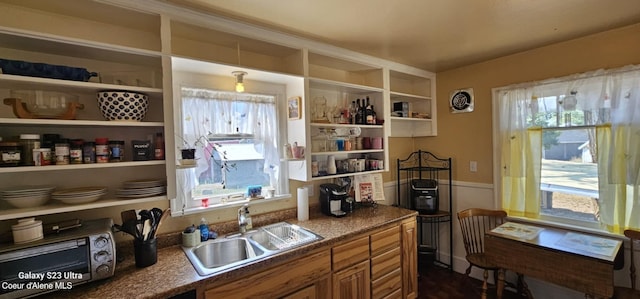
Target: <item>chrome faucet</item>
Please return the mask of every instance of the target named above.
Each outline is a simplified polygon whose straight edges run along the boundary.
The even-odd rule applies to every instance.
[[[238,220],[239,230],[241,234],[242,234],[246,233],[248,224],[247,220],[248,204],[243,206],[238,209]]]

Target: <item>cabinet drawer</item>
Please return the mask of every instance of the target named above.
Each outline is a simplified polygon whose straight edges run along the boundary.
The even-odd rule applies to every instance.
[[[403,290],[399,289],[395,291],[394,291],[388,295],[382,298],[385,299],[401,299],[402,297],[402,291]]]
[[[384,298],[398,290],[401,290],[402,284],[401,273],[401,269],[396,269],[396,270],[383,276],[378,279],[372,281],[372,298],[375,299],[380,298]]]
[[[395,248],[395,249],[388,251],[377,256],[371,257],[372,279],[374,280],[378,279],[386,274],[398,269],[401,269],[401,252],[400,248]]]
[[[332,262],[333,270],[336,271],[364,260],[369,259],[369,236],[363,237],[341,245],[336,246],[332,248]]]
[[[370,235],[371,249],[371,255],[374,256],[387,250],[394,248],[398,248],[400,245],[400,227],[396,226],[374,234]]]

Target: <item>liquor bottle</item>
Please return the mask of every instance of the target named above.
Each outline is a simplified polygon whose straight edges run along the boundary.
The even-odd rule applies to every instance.
[[[363,124],[364,112],[364,110],[362,106],[361,107],[360,99],[358,99],[356,100],[357,104],[356,121],[355,123],[358,124]],[[364,98],[363,101],[364,103]]]
[[[164,140],[163,136],[161,132],[157,132],[155,137],[154,146],[154,159],[157,160],[164,160],[165,158]]]
[[[377,123],[377,115],[374,109],[374,106],[373,105],[369,106],[371,107],[370,112],[371,110],[371,118],[372,116],[371,123],[369,124],[373,125],[376,125]]]
[[[370,124],[374,124],[373,121],[372,106],[371,106],[369,97],[367,95],[366,99],[365,114],[365,124],[372,125]]]

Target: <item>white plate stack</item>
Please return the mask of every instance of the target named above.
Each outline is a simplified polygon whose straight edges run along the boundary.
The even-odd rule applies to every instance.
[[[11,205],[18,208],[30,208],[40,206],[46,203],[50,199],[52,191],[57,187],[49,185],[38,185],[36,186],[19,186],[11,187],[0,190],[0,197]]]
[[[150,179],[152,180],[140,180],[128,181],[123,183],[123,188],[116,190],[116,196],[122,198],[138,198],[149,197],[164,194],[166,193],[166,181],[164,180]]]
[[[93,186],[91,187],[86,187],[72,188],[56,191],[52,193],[52,198],[60,201],[67,204],[80,204],[87,203],[95,201],[99,199],[107,193],[107,187],[101,186]]]

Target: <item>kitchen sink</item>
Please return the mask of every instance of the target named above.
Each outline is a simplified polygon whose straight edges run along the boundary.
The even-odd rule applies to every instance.
[[[209,240],[194,247],[182,247],[188,258],[198,273],[204,276],[209,275],[229,269],[240,267],[251,262],[262,259],[271,255],[322,239],[322,237],[310,231],[286,222],[281,222],[258,228],[244,234],[235,234],[213,240]]]
[[[208,242],[196,247],[193,251],[193,253],[200,263],[207,268],[215,268],[220,267],[240,261],[248,259],[262,255],[264,252],[244,238],[236,238],[232,239],[225,239],[214,242]]]

